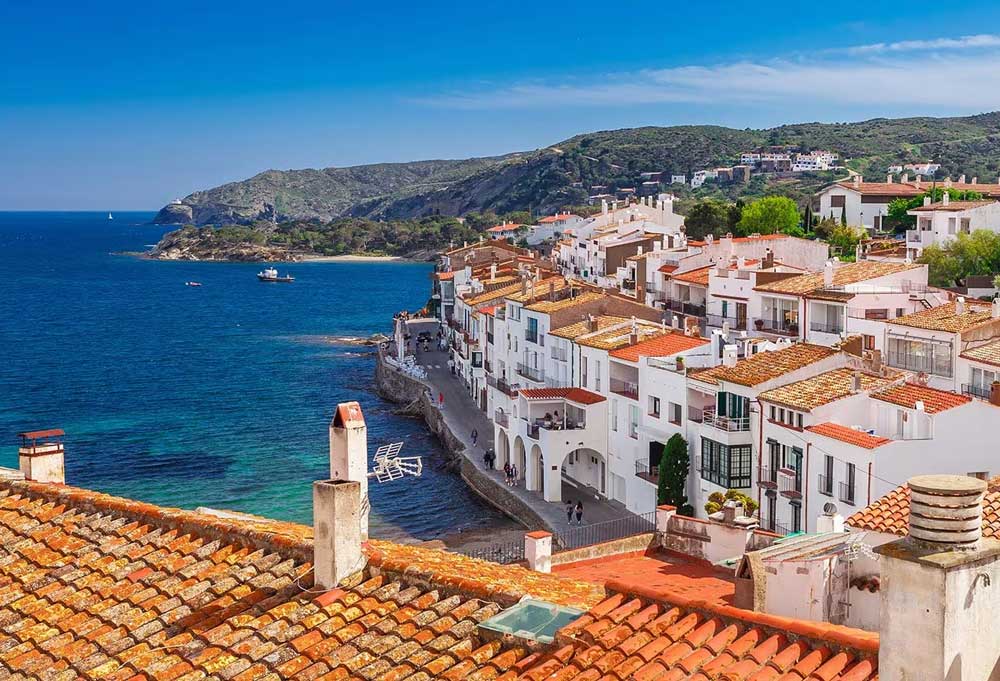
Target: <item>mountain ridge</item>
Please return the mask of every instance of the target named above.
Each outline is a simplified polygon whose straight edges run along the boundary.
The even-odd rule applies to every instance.
[[[778,144],[830,149],[849,159],[853,171],[883,174],[888,166],[931,159],[942,164],[942,173],[996,178],[1000,170],[1000,111],[961,117],[878,118],[850,123],[795,123],[764,129],[739,129],[713,125],[651,126],[582,133],[544,148],[493,156],[449,160],[444,159],[297,170],[268,170],[246,179],[195,192],[161,210],[153,221],[163,224],[248,224],[300,220],[328,221],[348,217],[382,220],[418,218],[435,215],[459,216],[476,211],[506,212],[524,210],[539,214],[586,202],[589,186],[633,187],[640,173],[651,171],[690,175],[693,171],[733,163],[742,151]],[[675,187],[680,194],[696,196],[719,194],[731,199],[779,192],[801,201],[831,178],[806,173],[800,178],[776,180],[759,175],[748,185],[695,189]]]

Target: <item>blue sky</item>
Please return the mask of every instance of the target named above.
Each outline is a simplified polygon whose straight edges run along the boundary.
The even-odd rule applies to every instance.
[[[169,2],[109,2],[0,3],[0,209],[156,209],[171,199],[265,170],[487,155],[541,147],[584,131],[646,125],[707,123],[762,128],[786,122],[858,120],[877,116],[960,115],[1000,109],[1000,3],[750,3],[445,2]]]

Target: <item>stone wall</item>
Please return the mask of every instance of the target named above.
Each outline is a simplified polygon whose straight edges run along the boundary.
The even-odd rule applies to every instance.
[[[377,353],[375,386],[378,394],[388,401],[406,405],[403,411],[409,415],[423,418],[428,427],[438,438],[457,467],[460,475],[472,491],[506,515],[528,528],[542,528],[552,531],[552,527],[536,512],[501,483],[484,473],[470,458],[463,442],[456,436],[448,425],[442,413],[433,403],[427,384],[395,369],[383,361],[382,350]]]
[[[577,564],[611,556],[619,556],[627,554],[641,554],[657,550],[657,538],[655,533],[650,532],[583,547],[553,553],[551,563],[553,567],[570,563]]]

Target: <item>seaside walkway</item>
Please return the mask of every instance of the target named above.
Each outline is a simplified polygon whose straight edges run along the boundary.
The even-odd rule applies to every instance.
[[[426,382],[430,387],[435,404],[440,392],[444,397],[443,417],[451,430],[467,448],[461,453],[498,485],[505,485],[503,470],[488,470],[482,458],[487,449],[494,447],[494,430],[492,421],[477,406],[458,377],[451,375],[448,366],[448,352],[440,351],[433,342],[429,351],[416,350],[415,360],[428,372]],[[595,490],[582,486],[576,486],[563,478],[562,503],[546,502],[538,492],[530,492],[524,488],[523,482],[510,490],[547,522],[549,531],[560,532],[579,526],[567,523],[565,511],[565,500],[582,501],[584,506],[584,526],[635,516],[621,504],[598,496]],[[437,320],[411,320],[407,325],[414,339],[420,331],[428,331],[435,335],[438,325]],[[472,446],[471,431],[477,428],[479,436],[476,446]]]

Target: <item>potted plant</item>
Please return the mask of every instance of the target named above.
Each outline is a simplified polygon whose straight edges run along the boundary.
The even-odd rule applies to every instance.
[[[764,324],[764,320],[762,319],[756,319],[754,322],[755,329],[758,331],[762,331]]]

